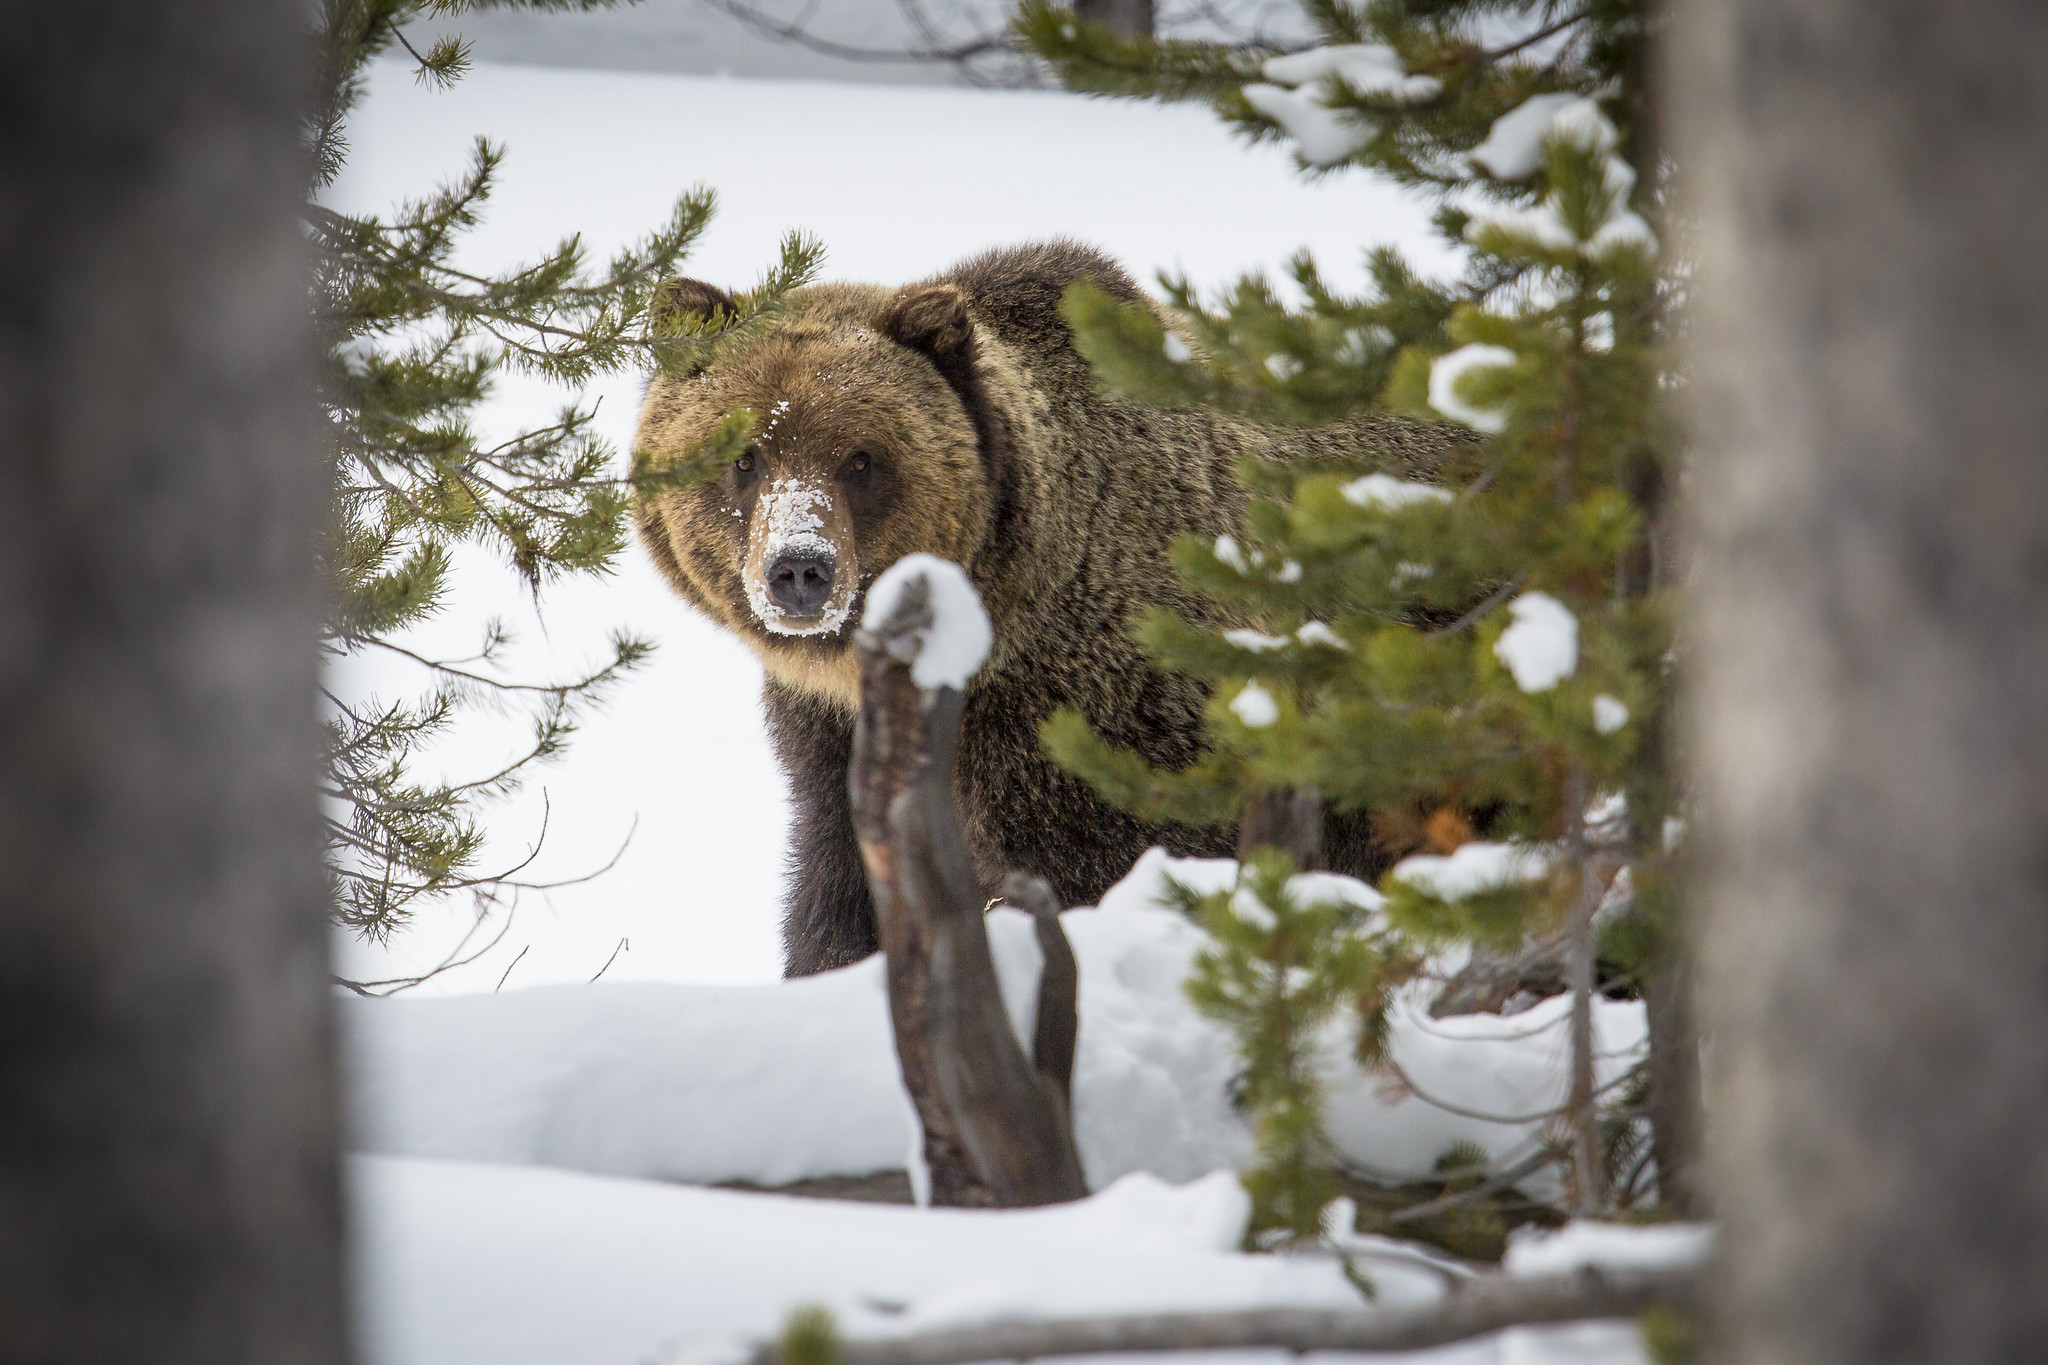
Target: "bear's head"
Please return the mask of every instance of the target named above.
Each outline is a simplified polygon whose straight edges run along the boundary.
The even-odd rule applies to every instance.
[[[657,471],[699,450],[729,413],[744,408],[755,416],[749,445],[710,482],[648,494],[635,509],[643,540],[673,586],[688,600],[751,643],[773,677],[847,707],[858,705],[858,672],[850,642],[868,584],[899,557],[920,550],[972,567],[989,529],[994,499],[986,435],[991,420],[977,374],[978,335],[959,289],[944,283],[891,292],[863,286],[818,286],[791,295],[786,312],[761,337],[721,353],[701,371],[659,374],[650,385],[634,449]],[[675,281],[664,292],[664,308],[702,315],[735,306],[730,294],[699,281]]]

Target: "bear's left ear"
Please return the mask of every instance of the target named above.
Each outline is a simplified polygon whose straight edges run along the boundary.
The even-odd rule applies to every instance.
[[[704,323],[714,320],[721,314],[738,313],[739,303],[729,291],[700,280],[678,277],[666,281],[656,290],[650,310],[655,322],[671,321]]]
[[[906,288],[886,305],[876,320],[877,329],[900,344],[927,355],[948,379],[958,384],[974,359],[974,328],[963,292],[950,283]]]

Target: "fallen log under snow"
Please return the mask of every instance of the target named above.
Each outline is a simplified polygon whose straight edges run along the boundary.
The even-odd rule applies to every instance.
[[[1691,1303],[1699,1293],[1700,1273],[1696,1268],[1588,1268],[1529,1278],[1493,1277],[1464,1282],[1437,1302],[1403,1309],[1262,1308],[1227,1312],[1154,1314],[1039,1321],[1010,1321],[897,1336],[841,1341],[834,1355],[835,1365],[956,1365],[1081,1355],[1225,1349],[1283,1348],[1292,1351],[1404,1352],[1446,1345],[1514,1327],[1633,1317],[1655,1306]],[[764,1343],[754,1351],[747,1365],[780,1365],[781,1344]]]

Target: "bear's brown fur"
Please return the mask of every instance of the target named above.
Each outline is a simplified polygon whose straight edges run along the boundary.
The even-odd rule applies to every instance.
[[[922,550],[963,564],[981,593],[994,627],[994,647],[970,686],[955,778],[963,824],[985,886],[1016,868],[1046,877],[1065,904],[1091,903],[1154,842],[1184,854],[1229,854],[1234,831],[1150,826],[1106,804],[1042,754],[1037,727],[1056,707],[1078,707],[1103,736],[1162,765],[1183,765],[1198,756],[1205,691],[1195,680],[1154,671],[1125,631],[1133,612],[1157,604],[1200,619],[1210,610],[1182,590],[1167,555],[1176,536],[1234,532],[1248,502],[1232,471],[1238,459],[1352,458],[1401,468],[1428,468],[1447,440],[1443,430],[1381,414],[1324,431],[1273,428],[1208,412],[1152,409],[1101,390],[1073,345],[1058,308],[1067,286],[1083,279],[1126,301],[1144,297],[1112,261],[1073,243],[1057,242],[983,254],[928,282],[901,289],[835,284],[800,290],[771,331],[692,376],[657,377],[648,392],[635,449],[658,462],[690,451],[735,406],[761,414],[752,449],[714,484],[645,498],[636,514],[648,550],[681,596],[748,641],[765,663],[768,727],[792,786],[795,815],[784,937],[791,976],[843,965],[875,950],[874,920],[848,810],[846,777],[859,681],[850,641],[866,585],[904,553]],[[1362,817],[1332,819],[1325,850],[1332,867],[1370,875],[1378,869]],[[728,297],[695,281],[674,285],[676,306],[707,312]]]

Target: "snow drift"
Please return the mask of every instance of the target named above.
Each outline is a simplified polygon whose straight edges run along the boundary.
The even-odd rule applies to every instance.
[[[342,1008],[353,1087],[354,1145],[362,1152],[547,1166],[702,1184],[736,1181],[765,1185],[902,1168],[915,1133],[896,1069],[879,958],[817,977],[753,987],[626,984],[555,987],[442,1000],[348,999]],[[1251,1133],[1227,1098],[1237,1063],[1228,1034],[1196,1012],[1181,990],[1204,933],[1166,904],[1166,877],[1203,891],[1231,884],[1233,861],[1172,859],[1155,848],[1093,909],[1071,910],[1061,919],[1080,965],[1079,1038],[1074,1077],[1075,1134],[1091,1189],[1140,1170],[1176,1182],[1247,1164]],[[1331,1130],[1347,1160],[1383,1179],[1424,1178],[1451,1144],[1474,1143],[1502,1163],[1532,1151],[1544,1115],[1564,1098],[1568,999],[1560,996],[1514,1016],[1427,1017],[1426,985],[1411,989],[1395,1006],[1392,1052],[1414,1089],[1356,1071],[1341,1031],[1328,1036]],[[1011,1020],[1028,1044],[1040,957],[1027,916],[1000,909],[990,915],[991,941]],[[1601,1084],[1616,1079],[1646,1044],[1640,1004],[1598,1000],[1595,1014]],[[1311,879],[1315,893],[1378,901],[1362,883],[1321,873]]]

